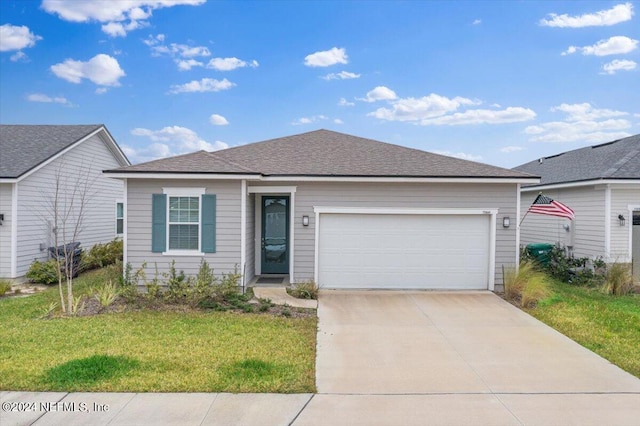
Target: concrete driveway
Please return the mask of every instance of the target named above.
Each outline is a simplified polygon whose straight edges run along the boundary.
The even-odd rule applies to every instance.
[[[607,361],[488,292],[322,291],[320,295],[317,365],[317,393],[296,420],[295,425],[326,424],[488,424],[637,425],[640,418],[640,381]]]

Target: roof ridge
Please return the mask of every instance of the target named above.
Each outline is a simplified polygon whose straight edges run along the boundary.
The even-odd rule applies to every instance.
[[[248,172],[261,174],[261,172],[258,172],[240,164],[232,161],[228,160],[227,159],[215,154],[215,152],[203,151],[204,153],[210,156],[214,157],[218,160],[226,163],[233,166],[238,167]]]

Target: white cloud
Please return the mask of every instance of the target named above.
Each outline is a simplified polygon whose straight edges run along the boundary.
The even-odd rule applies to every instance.
[[[531,141],[544,142],[573,142],[596,143],[622,138],[631,135],[624,130],[631,128],[631,124],[627,119],[619,118],[630,115],[626,112],[595,108],[586,102],[579,104],[564,104],[551,108],[552,112],[563,112],[567,114],[563,121],[554,121],[526,127],[524,133],[532,136]]]
[[[187,71],[196,66],[201,67],[205,65],[201,62],[197,61],[194,59],[186,59],[188,60],[180,59],[176,59],[175,61],[178,66],[179,71]]]
[[[42,40],[42,37],[38,36],[31,32],[27,26],[16,26],[9,24],[0,25],[0,51],[5,52],[3,51],[20,50],[26,48],[33,47],[37,41]]]
[[[188,58],[203,57],[207,57],[211,55],[211,53],[207,47],[203,46],[193,46],[176,43],[172,43],[168,45],[160,44],[150,44],[157,40],[151,37],[144,41],[147,45],[151,47],[152,55],[157,56],[166,55],[172,57]]]
[[[348,64],[348,56],[346,52],[345,48],[340,48],[334,47],[329,50],[325,51],[320,51],[310,54],[305,57],[304,65],[311,67],[325,67],[337,64]]]
[[[480,19],[475,19],[472,23],[472,25],[480,25],[482,22],[482,20]]]
[[[229,123],[227,119],[221,115],[217,114],[212,114],[210,117],[210,123],[217,126],[228,125]]]
[[[340,73],[330,73],[326,75],[321,77],[322,78],[326,80],[336,80],[355,79],[360,78],[361,74],[358,74],[345,71],[341,71]]]
[[[343,120],[342,120],[338,118],[337,118],[332,121],[336,124],[344,124]]]
[[[341,106],[353,106],[356,104],[354,103],[349,101],[348,102],[346,98],[340,98],[338,102],[338,105]]]
[[[28,55],[21,51],[18,51],[9,57],[12,62],[28,62],[29,60]]]
[[[96,94],[100,95],[104,94],[108,92],[108,89],[105,87],[97,87],[95,91]]]
[[[543,26],[566,28],[575,28],[593,26],[609,26],[630,20],[634,13],[632,3],[625,3],[619,4],[607,10],[604,10],[593,13],[576,16],[571,16],[567,14],[558,15],[554,13],[550,13],[546,18],[540,20],[539,24]]]
[[[518,152],[523,150],[526,148],[519,146],[506,146],[500,149],[500,151],[504,153]]]
[[[637,65],[636,61],[628,60],[620,60],[616,59],[604,65],[603,66],[603,74],[607,74],[612,75],[619,71],[630,71],[636,69]]]
[[[88,61],[85,62],[68,59],[61,63],[51,66],[52,72],[58,77],[73,83],[80,83],[82,79],[87,79],[98,85],[105,86],[120,86],[119,79],[125,76],[125,72],[121,69],[117,60],[109,55],[103,54],[98,54]]]
[[[236,84],[226,79],[220,80],[208,78],[204,78],[200,80],[196,80],[180,85],[172,85],[169,93],[175,94],[179,93],[198,92],[216,92],[230,89],[236,85]]]
[[[50,103],[56,103],[64,105],[71,106],[71,102],[64,97],[51,97],[45,94],[39,93],[34,93],[28,95],[26,99],[31,102]]]
[[[214,69],[218,71],[230,71],[238,68],[249,67],[255,68],[259,66],[258,62],[255,60],[248,62],[241,60],[235,57],[231,57],[229,58],[215,58],[211,59],[207,65],[207,68]]]
[[[626,54],[636,49],[639,41],[625,36],[614,36],[607,39],[598,41],[595,45],[581,47],[575,46],[570,46],[566,51],[562,53],[563,56],[575,53],[579,51],[584,55],[604,56],[618,54]]]
[[[103,23],[101,30],[112,37],[124,37],[130,31],[150,25],[146,19],[151,18],[152,10],[180,5],[191,5],[195,6],[203,4],[206,0],[85,0],[81,1],[75,0],[43,0],[42,7],[46,12],[58,15],[60,19],[72,22],[96,22]]]
[[[165,38],[165,34],[158,34],[154,36],[152,35],[148,35],[147,39],[142,40],[143,43],[150,47],[155,46],[159,44],[164,42]]]
[[[213,151],[228,148],[226,143],[219,141],[211,143],[204,140],[193,130],[179,126],[170,126],[157,130],[152,130],[144,128],[136,128],[131,131],[132,135],[149,138],[152,143],[144,148],[134,148],[130,146],[123,146],[125,153],[134,163],[138,162],[145,161],[198,151],[200,150]]]
[[[475,155],[462,152],[457,152],[457,153],[449,151],[441,151],[435,150],[437,151],[433,151],[434,153],[451,157],[477,162],[482,161],[483,157],[479,155]]]
[[[316,116],[307,117],[303,117],[296,120],[291,123],[293,125],[300,125],[311,124],[320,121],[327,120],[330,118],[329,117],[322,115],[314,115]]]
[[[508,107],[503,110],[471,109],[463,112],[459,112],[429,119],[424,119],[419,123],[422,125],[460,125],[483,124],[500,124],[527,121],[535,118],[536,114],[533,110],[521,107]]]
[[[373,89],[367,93],[365,98],[357,99],[366,102],[374,102],[382,100],[392,100],[397,99],[396,93],[392,90],[384,86],[378,86]]]
[[[410,122],[421,125],[459,125],[482,124],[499,124],[526,121],[535,118],[536,114],[533,110],[522,107],[507,107],[503,109],[487,109],[469,108],[483,103],[479,100],[460,97],[448,98],[434,93],[420,98],[397,98],[396,94],[389,89],[375,92],[369,92],[363,100],[370,102],[384,98],[378,95],[387,94],[389,107],[382,107],[366,115],[383,120],[392,121]],[[459,111],[464,108],[468,109]]]

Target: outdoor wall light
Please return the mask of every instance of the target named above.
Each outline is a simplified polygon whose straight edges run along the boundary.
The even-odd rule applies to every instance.
[[[4,214],[0,214],[0,225],[1,227],[4,221]]]
[[[570,232],[570,228],[571,229],[569,224],[564,224],[563,227],[566,232]]]
[[[503,217],[503,227],[505,228],[509,228],[510,226],[510,217]]]
[[[303,216],[302,217],[302,225],[305,226],[309,226],[309,216],[305,216],[307,215]]]
[[[626,220],[624,216],[621,214],[619,214],[618,217],[620,226],[625,226],[625,220]]]

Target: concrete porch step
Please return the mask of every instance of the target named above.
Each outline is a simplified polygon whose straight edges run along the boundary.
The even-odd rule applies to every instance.
[[[317,309],[317,300],[302,299],[294,298],[287,293],[285,287],[253,287],[254,294],[256,298],[269,299],[274,303],[278,305],[286,305],[294,307]]]

